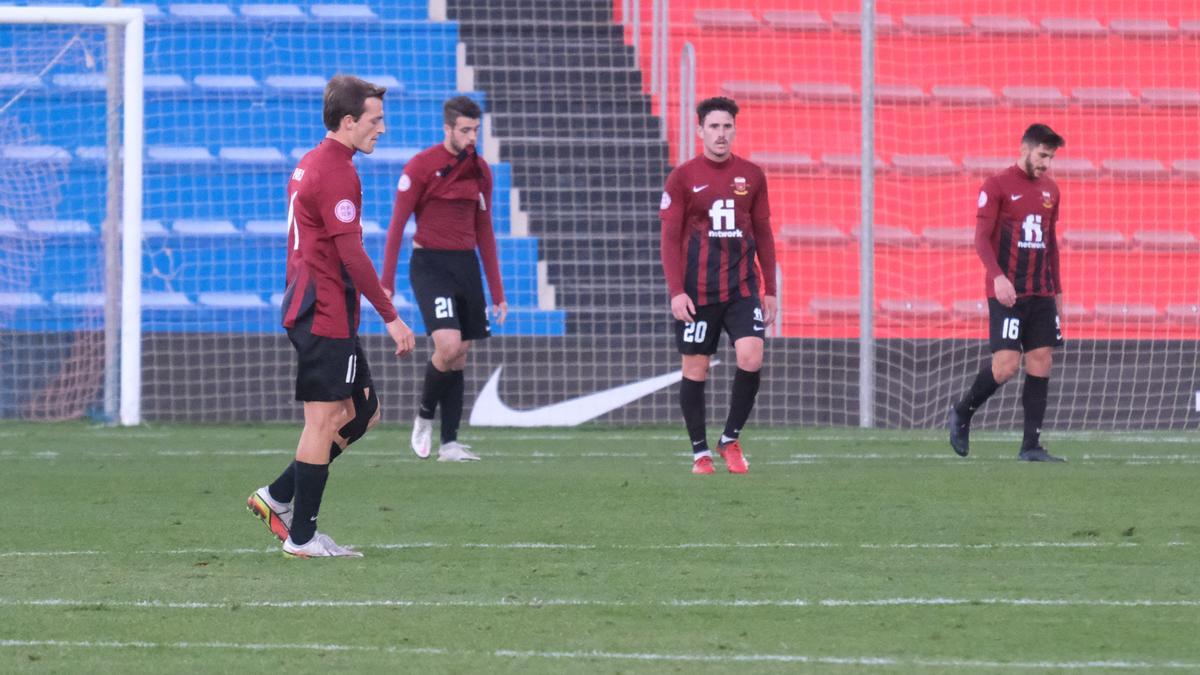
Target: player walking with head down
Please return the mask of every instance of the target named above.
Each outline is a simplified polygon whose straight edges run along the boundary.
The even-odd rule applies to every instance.
[[[1057,150],[1065,144],[1064,139],[1044,124],[1032,124],[1023,135],[1017,164],[987,179],[979,193],[975,244],[986,271],[985,288],[989,304],[991,361],[983,367],[962,399],[950,409],[948,424],[950,443],[956,453],[966,457],[969,451],[969,433],[972,416],[995,391],[1018,372],[1024,351],[1026,375],[1022,398],[1024,413],[1024,435],[1018,457],[1020,461],[1063,462],[1040,446],[1040,432],[1046,409],[1053,348],[1063,346],[1060,318],[1064,307],[1056,231],[1060,208],[1060,191],[1054,180],[1045,175]]]
[[[732,387],[730,410],[717,448],[731,473],[745,473],[748,469],[738,438],[753,407],[759,384],[763,357],[765,328],[774,321],[776,311],[775,252],[765,174],[760,167],[731,153],[739,108],[732,99],[717,97],[704,100],[697,107],[698,133],[703,143],[703,155],[679,164],[668,177],[661,202],[661,258],[669,292],[677,345],[683,359],[679,400],[693,451],[693,474],[712,474],[714,469],[705,429],[705,387],[711,356],[716,352],[722,328],[727,332],[735,348],[737,368]],[[760,284],[765,292],[760,306]]]
[[[457,440],[463,409],[465,367],[470,343],[491,336],[476,252],[477,247],[487,278],[497,324],[502,325],[508,310],[500,274],[491,216],[493,179],[489,165],[475,151],[482,110],[469,98],[461,95],[444,103],[444,141],[417,154],[406,166],[399,181],[387,239],[381,281],[389,296],[394,292],[397,261],[407,220],[415,212],[417,223],[409,276],[428,333],[433,339],[434,351],[426,370],[418,411],[411,436],[411,448],[418,457],[428,458],[432,444],[432,424],[436,409],[442,407],[438,461],[472,461],[480,458]]]
[[[297,557],[361,556],[316,530],[317,518],[327,480],[329,463],[379,421],[379,406],[365,354],[357,338],[361,293],[367,296],[383,320],[400,356],[410,353],[416,341],[410,328],[399,318],[380,285],[362,243],[361,184],[351,158],[357,151],[371,153],[384,130],[382,99],[386,89],[354,77],[338,75],[329,81],[324,92],[324,122],[328,131],[324,140],[301,159],[288,182],[288,245],[283,323],[299,357],[295,399],[303,401],[305,422],[294,460],[271,485],[262,487],[249,496],[248,506],[283,542],[283,553]]]

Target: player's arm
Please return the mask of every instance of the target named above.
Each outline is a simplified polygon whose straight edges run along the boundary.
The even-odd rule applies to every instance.
[[[407,222],[411,216],[425,188],[425,176],[421,169],[410,162],[398,182],[391,219],[389,223],[380,280],[382,286],[389,298],[394,296],[396,270],[400,251]]]
[[[998,222],[1001,200],[1003,196],[994,179],[988,179],[981,188],[978,200],[977,218],[975,234],[975,249],[986,270],[988,277],[992,281],[996,298],[1001,304],[1011,307],[1016,303],[1015,287],[1000,268],[995,252],[992,247],[992,237]]]
[[[684,264],[681,246],[684,232],[686,195],[680,188],[682,183],[676,170],[668,176],[660,204],[661,234],[661,247],[660,256],[669,293],[672,315],[678,320],[691,323],[695,314],[695,306],[692,299],[683,291]]]
[[[478,163],[483,173],[477,208],[475,214],[475,232],[477,246],[487,280],[493,304],[491,310],[496,319],[498,325],[503,325],[507,315],[508,307],[505,297],[498,259],[498,254],[492,219],[492,208],[493,180],[490,168],[481,158]]]
[[[1057,227],[1061,203],[1061,194],[1051,216],[1047,248],[1047,263],[1050,267],[1056,293],[1055,298],[1056,309],[1061,326],[1064,315],[1063,285],[1061,280],[1059,247],[1057,241]]]
[[[758,260],[763,278],[764,295],[763,300],[764,326],[770,326],[774,321],[778,310],[776,280],[776,256],[775,243],[770,221],[770,209],[766,178],[763,174],[759,181],[761,186],[756,196],[755,203],[752,210],[752,220]]]

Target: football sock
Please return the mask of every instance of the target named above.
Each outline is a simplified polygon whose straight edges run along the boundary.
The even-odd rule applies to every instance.
[[[1026,374],[1022,397],[1024,412],[1024,434],[1021,449],[1038,447],[1040,442],[1040,433],[1047,405],[1049,378],[1033,376]]]
[[[753,408],[761,379],[760,371],[747,371],[737,368],[732,385],[730,408],[722,437],[720,442],[724,444],[737,439]]]
[[[440,430],[441,440],[443,444],[456,441],[463,411],[464,397],[464,375],[462,370],[447,372],[450,381],[444,390],[440,403],[442,409]]]
[[[320,464],[311,464],[296,460],[295,465],[296,482],[292,525],[290,529],[290,538],[295,545],[302,545],[311,540],[317,528],[317,519],[322,498],[328,476],[328,465]]]
[[[705,401],[705,387],[706,381],[695,381],[686,378],[682,379],[679,391],[679,400],[694,455],[709,451],[706,438],[705,419],[706,406]]]
[[[295,471],[296,463],[294,460],[284,469],[274,482],[267,487],[270,495],[275,501],[286,504],[291,502],[293,498],[295,490]]]
[[[986,363],[980,371],[965,396],[955,407],[957,414],[967,420],[971,419],[974,413],[1000,386],[993,377],[991,363]]]
[[[437,369],[431,360],[427,365],[422,390],[418,415],[424,419],[433,420],[439,400],[443,398],[446,387],[450,385],[453,371],[442,372]]]

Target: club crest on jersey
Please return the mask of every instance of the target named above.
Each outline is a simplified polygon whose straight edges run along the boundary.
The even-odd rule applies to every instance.
[[[336,204],[334,208],[334,214],[340,222],[349,223],[353,223],[357,214],[357,209],[352,201],[348,199],[343,199]]]
[[[748,195],[749,187],[745,178],[743,177],[735,177],[732,186],[734,193],[739,196],[743,196]]]
[[[1051,193],[1047,191],[1042,191],[1043,201],[1043,206],[1048,209],[1054,208],[1054,204]]]

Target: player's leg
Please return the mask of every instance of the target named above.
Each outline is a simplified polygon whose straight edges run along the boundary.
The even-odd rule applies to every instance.
[[[441,445],[438,452],[438,461],[476,461],[480,458],[466,445],[459,442],[458,433],[463,412],[465,392],[464,373],[471,344],[475,341],[489,338],[491,334],[488,312],[478,260],[473,251],[468,255],[456,256],[450,268],[453,276],[456,293],[453,299],[453,308],[459,324],[458,343],[445,352],[445,363],[451,376],[450,383],[443,392],[440,404],[442,409],[441,426]]]
[[[969,435],[971,420],[976,411],[1006,382],[1014,376],[1019,368],[1021,343],[1020,332],[1023,309],[1021,300],[1012,308],[1006,307],[993,298],[989,298],[989,342],[992,352],[992,359],[981,368],[968,389],[950,411],[948,422],[950,445],[959,456],[967,456],[969,452]]]
[[[352,393],[353,417],[338,432],[330,448],[330,464],[350,445],[362,437],[379,422],[381,416],[379,403],[364,349],[356,342],[356,376]]]
[[[681,356],[682,378],[679,391],[679,400],[693,455],[693,474],[713,474],[712,454],[707,442],[706,429],[706,399],[705,390],[711,357],[715,352],[719,341],[722,304],[696,307],[696,314],[692,322],[675,321],[676,343]]]
[[[331,446],[340,429],[355,416],[352,397],[338,401],[304,401],[305,425],[296,451],[296,483],[293,512],[293,522],[283,548],[285,554],[295,557],[318,557],[361,556],[357,552],[338,546],[331,538],[317,531],[317,521],[328,477],[328,465]]]
[[[447,354],[447,346],[462,341],[446,337],[438,338],[439,331],[453,331],[456,337],[460,331],[459,319],[455,310],[453,278],[448,273],[446,252],[418,248],[414,250],[410,265],[410,281],[427,332],[434,340],[434,351],[426,367],[416,416],[410,441],[411,448],[418,457],[427,458],[431,452],[433,421],[438,405],[455,378],[447,361],[455,358],[454,354]]]
[[[732,387],[729,411],[724,430],[718,444],[719,454],[725,459],[728,470],[732,473],[746,473],[748,469],[739,440],[740,434],[753,408],[760,383],[763,360],[765,327],[758,298],[743,298],[731,303],[723,319],[724,326],[734,344],[737,366]]]
[[[1053,298],[1042,297],[1034,299],[1027,321],[1025,364],[1025,379],[1022,395],[1024,418],[1024,434],[1018,458],[1024,461],[1060,462],[1062,458],[1051,455],[1041,446],[1040,436],[1048,401],[1048,387],[1053,361],[1053,349],[1063,343]]]
[[[441,443],[438,453],[438,461],[474,461],[479,459],[468,447],[458,443],[457,436],[461,421],[464,398],[464,381],[463,374],[470,343],[462,339],[462,333],[457,330],[442,329],[434,332],[435,352],[433,362],[443,372],[444,386],[440,389],[441,425],[440,431]]]

